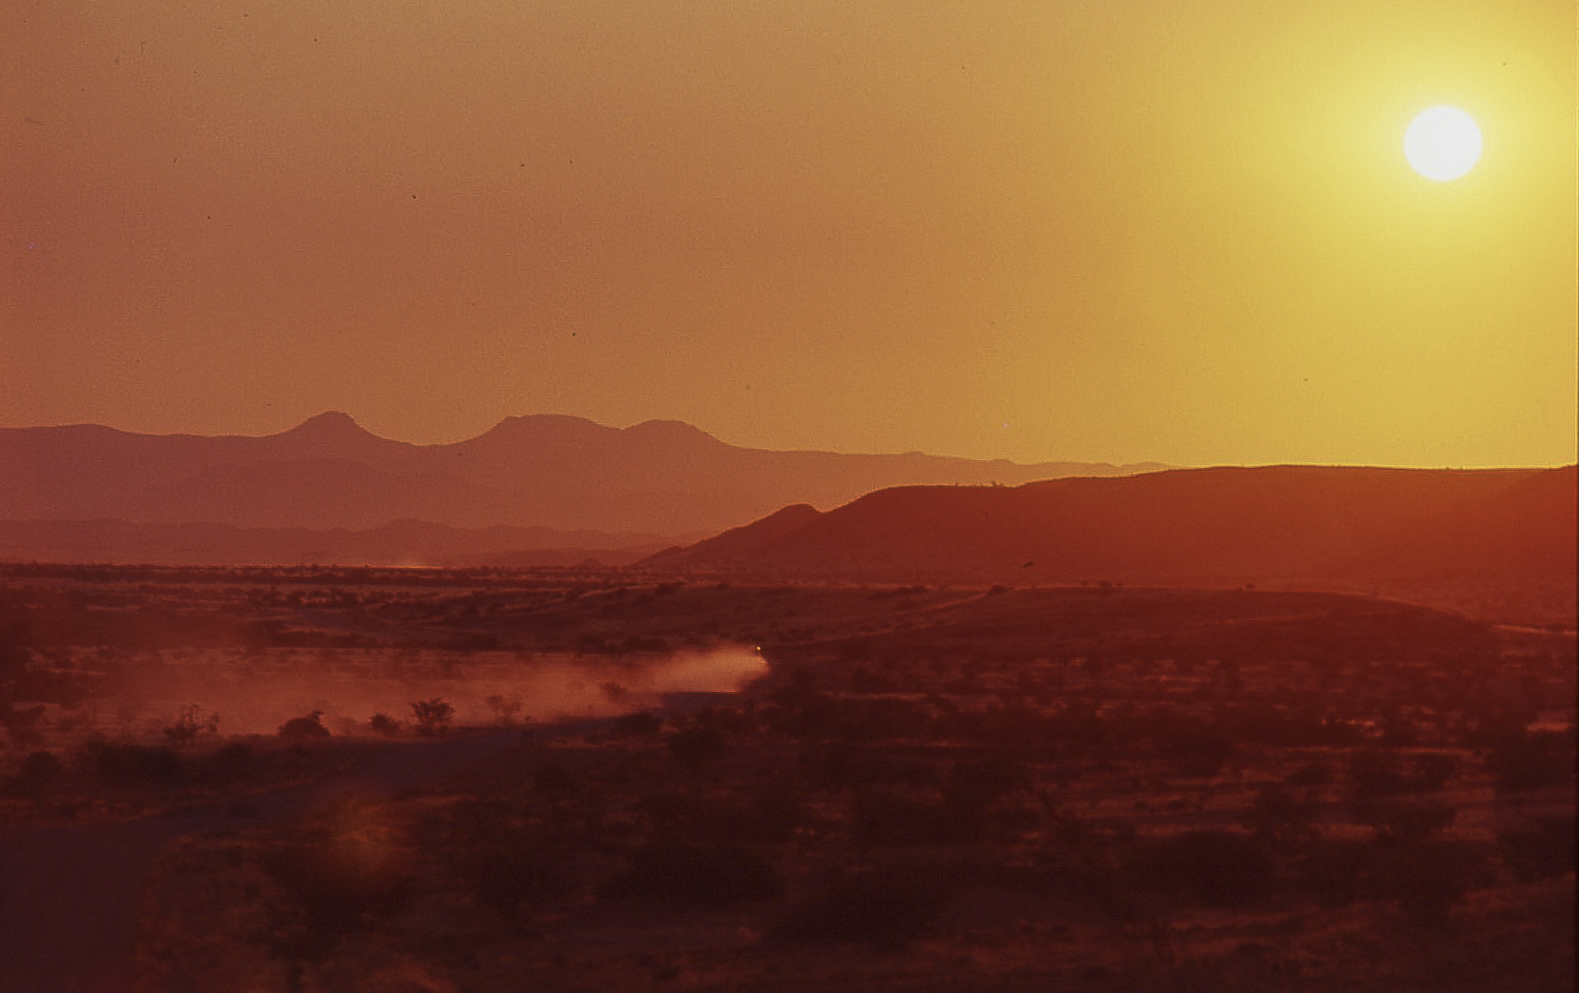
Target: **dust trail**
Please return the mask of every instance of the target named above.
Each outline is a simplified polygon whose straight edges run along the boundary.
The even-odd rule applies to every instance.
[[[323,725],[336,734],[367,734],[371,717],[379,713],[409,725],[412,702],[440,698],[453,706],[455,724],[547,721],[563,717],[606,716],[659,706],[663,694],[734,691],[767,672],[766,662],[754,647],[730,645],[658,656],[513,655],[509,653],[373,652],[351,651],[312,655],[284,651],[239,657],[221,654],[174,663],[152,662],[112,688],[113,696],[90,703],[100,729],[135,738],[159,738],[185,707],[194,705],[203,713],[218,715],[220,735],[273,734],[287,719],[321,710]]]

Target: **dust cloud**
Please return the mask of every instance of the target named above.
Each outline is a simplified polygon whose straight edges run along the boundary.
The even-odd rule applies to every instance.
[[[119,676],[108,695],[84,704],[94,725],[133,737],[160,736],[186,708],[219,716],[219,735],[274,734],[287,719],[320,711],[323,725],[336,735],[370,733],[369,720],[379,713],[410,727],[413,702],[438,698],[452,704],[456,725],[543,722],[569,717],[608,716],[659,707],[665,694],[736,691],[768,670],[758,650],[744,645],[659,655],[599,656],[566,654],[450,653],[431,651],[278,651],[237,655],[220,652],[179,659],[151,658]]]

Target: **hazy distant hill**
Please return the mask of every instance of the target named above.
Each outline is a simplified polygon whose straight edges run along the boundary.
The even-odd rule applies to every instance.
[[[472,531],[498,525],[649,534],[685,540],[750,521],[790,502],[834,507],[872,490],[900,484],[1017,482],[1069,475],[1111,475],[1155,467],[1075,463],[1018,464],[921,455],[857,455],[756,450],[732,446],[679,422],[655,421],[619,430],[578,418],[546,415],[508,418],[481,436],[453,444],[420,446],[373,436],[344,413],[325,413],[281,434],[261,437],[153,436],[93,425],[0,429],[0,522],[120,522],[144,525],[216,524],[251,529],[371,530],[408,518]],[[13,556],[26,554],[24,534],[14,529]]]
[[[905,487],[880,490],[827,513],[791,506],[756,523],[648,560],[654,566],[893,580],[969,580],[1024,583],[1111,582],[1154,585],[1297,584],[1388,591],[1430,588],[1552,590],[1572,603],[1576,546],[1576,469],[1470,471],[1280,466],[1166,471],[1121,478],[1080,478],[1036,482],[1016,487]]]

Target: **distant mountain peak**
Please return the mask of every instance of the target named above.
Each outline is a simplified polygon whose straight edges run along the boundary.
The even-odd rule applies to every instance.
[[[508,415],[485,432],[458,445],[510,443],[581,442],[593,436],[614,434],[615,430],[587,419],[571,415],[552,414]]]
[[[715,437],[687,422],[669,419],[655,419],[642,422],[626,429],[626,433],[635,436],[677,440],[704,441],[720,443]]]
[[[331,436],[361,435],[369,433],[349,414],[339,411],[328,411],[311,417],[287,433],[302,435]]]
[[[333,452],[343,457],[368,451],[371,446],[408,448],[406,443],[389,441],[369,432],[348,414],[340,411],[328,411],[312,417],[295,427],[272,437],[290,444],[304,447],[308,452],[320,454]]]
[[[490,431],[510,430],[535,425],[552,425],[582,427],[588,426],[602,427],[589,419],[573,415],[557,414],[509,415],[500,420]]]

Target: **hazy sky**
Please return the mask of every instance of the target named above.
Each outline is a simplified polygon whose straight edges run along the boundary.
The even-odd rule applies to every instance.
[[[346,410],[378,435],[419,442],[459,441],[517,413],[570,413],[621,426],[656,417],[687,420],[731,443],[764,447],[1205,464],[1291,461],[1465,466],[1568,463],[1576,458],[1576,229],[1575,15],[1572,0],[1269,3],[1264,0],[958,0],[450,0],[20,0],[0,7],[0,426],[97,422],[135,431],[264,434],[328,409]],[[1465,179],[1443,184],[1416,176],[1402,157],[1402,131],[1416,111],[1441,102],[1466,108],[1484,129],[1485,157]]]

